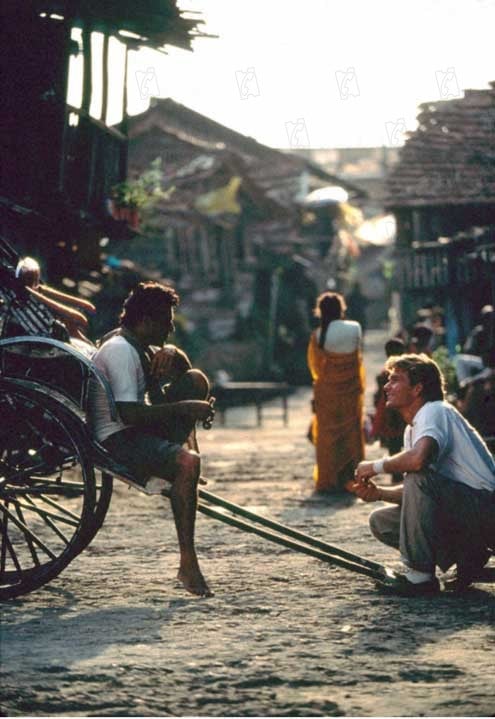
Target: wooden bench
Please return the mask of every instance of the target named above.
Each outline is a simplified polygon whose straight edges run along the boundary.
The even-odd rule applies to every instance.
[[[221,425],[225,425],[227,408],[231,407],[249,404],[254,404],[256,408],[257,426],[262,426],[263,418],[263,404],[271,400],[281,398],[282,416],[284,426],[288,426],[288,396],[290,389],[288,383],[272,382],[244,382],[228,381],[214,385],[212,393],[216,398],[215,408],[218,414]]]

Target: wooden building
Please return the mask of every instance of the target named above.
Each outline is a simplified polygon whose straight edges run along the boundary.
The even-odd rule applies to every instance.
[[[169,199],[158,204],[153,221],[153,233],[165,256],[167,272],[187,288],[187,282],[199,283],[209,287],[221,285],[230,301],[235,291],[238,274],[260,262],[261,256],[296,253],[307,254],[316,274],[321,270],[322,257],[300,231],[299,204],[310,191],[330,184],[343,186],[352,198],[363,195],[356,187],[325,171],[316,164],[305,158],[270,148],[170,99],[153,99],[147,112],[129,119],[129,174],[139,175],[158,157],[162,162],[164,189],[174,189]],[[224,202],[230,188],[234,205],[230,208],[214,205],[222,194]]]
[[[295,382],[295,365],[302,358],[304,362],[299,378],[306,373],[304,357],[315,293],[325,287],[331,268],[326,256],[336,233],[331,221],[324,229],[325,250],[322,254],[322,237],[301,228],[302,202],[311,191],[330,185],[340,185],[353,199],[363,194],[354,186],[327,172],[308,159],[268,147],[172,100],[155,98],[146,112],[129,119],[129,176],[139,176],[159,157],[163,173],[163,188],[169,195],[155,206],[146,224],[141,226],[144,237],[132,241],[141,254],[132,255],[139,262],[151,263],[160,274],[173,280],[181,293],[181,306],[206,336],[208,345],[239,337],[239,326],[249,325],[244,337],[258,337],[256,361],[250,360],[238,372],[252,371],[255,376],[267,375],[275,363],[291,365]],[[224,366],[235,372],[231,358],[227,357]],[[287,341],[284,353],[277,346]],[[222,362],[217,353],[214,363]],[[239,346],[238,357],[245,351]]]
[[[399,161],[389,174],[386,207],[395,214],[397,222],[396,274],[402,297],[403,324],[411,323],[418,308],[429,304],[440,305],[445,311],[449,345],[452,350],[457,342],[462,342],[470,329],[477,321],[480,307],[495,300],[494,270],[495,252],[493,228],[495,224],[495,82],[488,90],[466,90],[462,98],[421,104],[418,118],[419,128],[410,135],[401,151]]]
[[[189,49],[193,35],[198,34],[198,20],[187,19],[179,11],[174,0],[141,0],[137,3],[126,0],[21,0],[3,3],[0,12],[0,36],[2,65],[2,157],[0,165],[0,233],[20,251],[36,255],[46,263],[45,273],[51,282],[98,266],[100,237],[122,231],[122,224],[112,220],[107,203],[113,184],[125,178],[127,170],[126,99],[127,51],[144,46],[162,49],[169,44]],[[79,107],[68,105],[69,68],[76,58],[81,66]],[[122,109],[119,130],[107,123],[110,88],[114,92],[119,85]],[[120,74],[108,60],[113,44],[120,48]],[[95,110],[93,104],[97,92],[99,108]]]

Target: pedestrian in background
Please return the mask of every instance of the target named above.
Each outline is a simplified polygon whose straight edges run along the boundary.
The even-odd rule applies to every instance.
[[[362,353],[362,331],[359,322],[345,320],[346,304],[342,295],[332,292],[325,292],[318,297],[314,312],[321,325],[311,335],[307,354],[308,366],[313,380],[314,410],[310,435],[316,449],[316,463],[313,474],[317,492],[345,492],[345,484],[353,478],[355,468],[364,456],[363,405],[365,381]]]

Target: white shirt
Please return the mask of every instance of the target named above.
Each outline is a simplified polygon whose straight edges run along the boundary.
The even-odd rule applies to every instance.
[[[144,374],[138,353],[134,347],[121,336],[116,335],[103,344],[93,358],[93,362],[109,382],[116,402],[138,402],[143,403],[145,398],[146,383]],[[101,442],[112,434],[127,427],[118,416],[117,421],[112,420],[109,403],[104,388],[96,382],[92,384],[89,401],[89,418],[92,431],[97,440]]]
[[[353,352],[361,346],[362,334],[361,327],[358,322],[350,320],[333,320],[329,325],[326,332],[323,349],[329,352],[342,353],[348,353]],[[316,336],[319,343],[320,329],[316,329]]]
[[[452,405],[444,401],[426,402],[417,412],[411,425],[407,426],[404,433],[404,447],[410,450],[421,437],[429,437],[434,439],[438,447],[438,455],[431,468],[447,479],[463,483],[477,490],[495,491],[495,462],[484,442],[478,433]]]

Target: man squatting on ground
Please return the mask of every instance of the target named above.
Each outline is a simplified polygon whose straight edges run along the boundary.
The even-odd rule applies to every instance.
[[[112,389],[118,412],[117,421],[112,420],[105,392],[95,387],[91,408],[93,431],[97,439],[118,462],[126,466],[143,485],[149,477],[159,477],[171,481],[170,498],[178,536],[180,559],[178,578],[189,592],[202,596],[210,596],[211,592],[200,570],[194,544],[194,533],[197,504],[197,487],[200,475],[200,458],[198,453],[182,446],[188,439],[197,422],[211,417],[211,405],[206,401],[209,391],[209,379],[199,370],[193,369],[186,355],[172,345],[163,346],[169,334],[174,330],[173,317],[179,298],[172,288],[150,282],[139,284],[125,300],[120,318],[120,328],[105,336],[93,362],[107,379]],[[145,402],[146,390],[152,398],[152,405]],[[164,392],[156,387],[169,383]]]
[[[495,462],[481,437],[452,405],[445,401],[445,382],[437,364],[426,355],[408,354],[390,358],[385,365],[390,373],[385,389],[388,407],[397,409],[407,424],[404,434],[404,451],[374,462],[364,461],[357,466],[354,482],[348,487],[365,501],[388,501],[400,506],[375,510],[370,517],[371,531],[377,539],[400,550],[406,571],[388,591],[410,597],[439,591],[439,583],[435,575],[435,564],[446,572],[453,564],[457,564],[457,575],[449,587],[453,589],[465,589],[484,566],[495,546]],[[391,473],[406,473],[402,486],[378,487],[371,478],[384,472]]]

